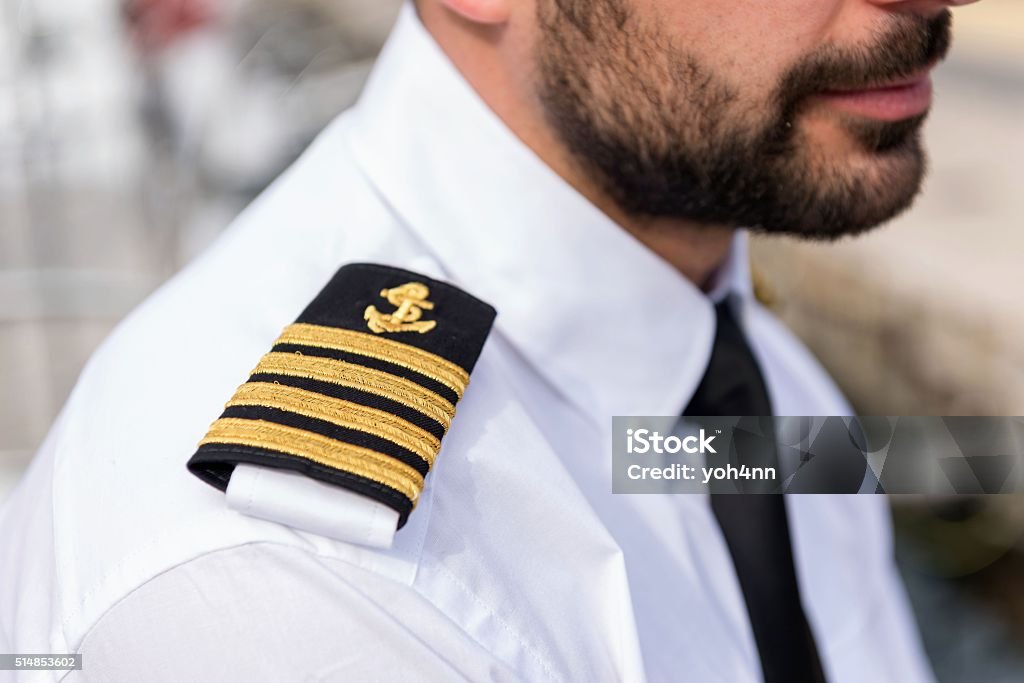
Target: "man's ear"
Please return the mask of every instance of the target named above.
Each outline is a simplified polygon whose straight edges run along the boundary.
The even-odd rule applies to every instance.
[[[482,24],[500,24],[508,21],[511,8],[512,0],[438,0],[439,3],[458,15],[472,22]]]

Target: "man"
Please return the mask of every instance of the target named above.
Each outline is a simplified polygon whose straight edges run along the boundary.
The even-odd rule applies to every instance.
[[[930,678],[891,559],[887,514],[881,496],[782,496],[612,496],[608,453],[612,416],[702,414],[842,415],[850,409],[818,364],[752,297],[742,227],[827,240],[867,230],[909,206],[925,168],[918,132],[931,102],[929,73],[950,45],[949,0],[591,0],[426,0],[404,9],[362,98],[200,259],[132,315],[94,357],[32,466],[0,516],[0,651],[83,653],[83,668],[67,680],[469,680],[922,681]],[[405,452],[427,443],[422,470]],[[435,448],[464,389],[441,452]],[[327,382],[327,365],[345,370]]]

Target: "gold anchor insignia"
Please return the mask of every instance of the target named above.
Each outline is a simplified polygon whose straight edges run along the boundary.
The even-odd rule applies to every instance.
[[[373,305],[369,305],[364,312],[364,318],[367,322],[369,329],[375,333],[390,332],[411,332],[425,333],[436,327],[436,321],[420,321],[423,310],[433,310],[434,303],[427,300],[431,291],[426,285],[416,282],[410,282],[394,288],[381,290],[380,295],[398,309],[391,313],[382,313]]]

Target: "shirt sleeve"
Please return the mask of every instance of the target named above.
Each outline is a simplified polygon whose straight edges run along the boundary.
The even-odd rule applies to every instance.
[[[356,681],[516,680],[514,675],[413,589],[336,560],[319,557],[300,549],[264,543],[252,544],[205,555],[159,575],[121,600],[88,632],[81,645],[83,669],[65,680],[97,682],[139,680],[174,683],[182,681]]]

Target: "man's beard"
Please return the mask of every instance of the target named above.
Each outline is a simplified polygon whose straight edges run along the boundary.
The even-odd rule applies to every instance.
[[[872,87],[914,74],[945,56],[950,44],[951,14],[947,11],[931,20],[909,15],[898,16],[874,43],[852,50],[828,46],[808,55],[786,73],[767,104],[744,101],[740,91],[672,42],[657,28],[641,26],[619,0],[541,0],[538,12],[542,34],[537,47],[540,97],[550,124],[579,164],[624,213],[638,217],[683,219],[705,225],[743,226],[760,231],[826,239],[855,234],[889,220],[909,206],[920,189],[926,166],[919,134],[925,115],[893,123],[846,116],[838,121],[868,163],[852,164],[829,160],[828,150],[816,149],[797,124],[812,96],[829,91]]]

